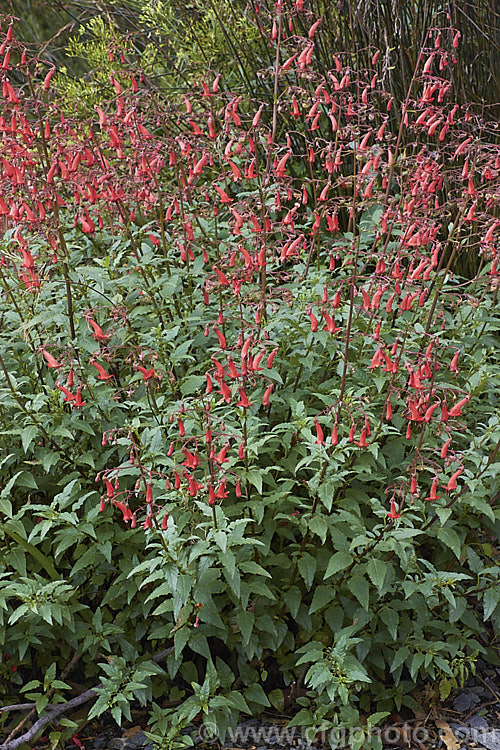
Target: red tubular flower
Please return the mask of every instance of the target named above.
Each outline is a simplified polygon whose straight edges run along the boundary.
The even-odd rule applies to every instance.
[[[278,351],[278,350],[277,346],[269,355],[266,361],[266,365],[267,369],[272,369],[273,365],[273,361]]]
[[[251,405],[245,392],[244,389],[240,388],[239,389],[238,388],[240,395],[240,400],[237,404],[237,406],[241,406],[243,408],[249,408]]]
[[[269,406],[269,403],[270,395],[273,389],[273,384],[271,383],[266,389],[263,395],[263,397],[262,402],[263,406]]]
[[[433,412],[439,407],[439,403],[430,406],[426,411],[424,417],[424,421],[427,423],[431,420]]]
[[[230,377],[235,379],[239,378],[240,374],[237,370],[232,359],[229,356],[228,360],[229,368],[229,373],[228,373]]]
[[[151,484],[148,484],[147,488],[146,489],[146,503],[150,505],[151,504],[153,503],[153,489]]]
[[[50,88],[50,82],[56,70],[57,69],[53,68],[47,73],[43,81],[43,90],[47,92]]]
[[[241,352],[241,360],[243,361],[247,356],[251,345],[253,340],[253,336],[250,336],[245,342],[242,347]]]
[[[184,447],[182,451],[187,459],[182,464],[188,468],[196,468],[199,464],[199,460],[197,455],[194,455],[188,450]]]
[[[335,320],[327,313],[323,311],[323,316],[326,323],[324,330],[326,330],[333,335],[342,329],[335,325]]]
[[[220,482],[217,489],[216,498],[221,499],[226,498],[228,495],[228,491],[226,490],[226,486],[224,482]]]
[[[454,473],[451,477],[445,489],[447,493],[448,492],[457,488],[457,479],[460,474],[464,472],[464,467],[462,466],[454,472]]]
[[[102,366],[92,358],[90,360],[90,364],[91,364],[97,369],[99,374],[98,377],[99,380],[104,381],[111,379],[113,377],[110,373],[109,375]]]
[[[458,368],[457,364],[460,353],[460,351],[458,351],[454,356],[450,364],[450,371],[454,373],[458,372]]]
[[[461,411],[463,407],[469,401],[470,397],[468,394],[466,397],[462,399],[453,406],[448,412],[448,416],[453,417],[457,417],[461,415]]]
[[[446,402],[443,402],[441,413],[441,421],[446,423],[448,421],[449,415]]]
[[[143,378],[144,381],[148,381],[157,377],[157,374],[153,367],[149,369],[139,365],[136,365],[136,369],[142,374]]]
[[[252,371],[255,372],[262,370],[259,366],[262,360],[265,353],[265,349],[262,349],[256,356],[253,361],[252,366]]]
[[[55,368],[57,369],[61,367],[61,364],[48,352],[44,349],[42,347],[41,351],[47,362],[49,369],[51,368]]]
[[[216,498],[215,491],[211,483],[208,487],[209,497],[208,502],[211,506],[215,505]]]
[[[76,396],[73,394],[71,392],[68,388],[59,383],[56,383],[56,387],[60,390],[65,394],[65,398],[64,401],[66,402],[70,402],[75,400]]]
[[[325,444],[325,440],[323,430],[320,424],[316,421],[315,423],[316,431],[316,438],[315,443],[319,445],[323,445]]]
[[[410,489],[410,493],[413,494],[418,494],[418,491],[416,474],[414,472],[411,477]]]
[[[383,360],[383,348],[381,345],[376,351],[373,356],[370,365],[368,369],[372,370],[379,366]]]
[[[390,511],[387,516],[391,519],[396,519],[401,517],[401,515],[396,507],[394,500],[391,499],[390,504]]]
[[[219,361],[214,357],[212,358],[216,368],[216,375],[215,377],[219,380],[223,380],[225,375],[225,372],[223,367]]]
[[[214,326],[213,329],[218,339],[220,348],[224,351],[227,347],[226,340],[223,334],[218,328]]]
[[[440,499],[440,496],[436,495],[437,491],[438,478],[436,476],[433,480],[429,496],[424,499],[427,501],[431,501],[435,500]]]
[[[318,321],[314,315],[310,310],[308,313],[311,323],[311,330],[312,332],[316,332],[318,328]]]
[[[87,403],[81,400],[81,388],[77,388],[77,393],[74,399],[73,406],[74,408],[78,408],[83,406]]]
[[[189,493],[191,497],[196,497],[197,495],[198,490],[203,488],[203,484],[198,483],[195,479],[190,479],[189,481],[188,479],[189,489]]]
[[[230,445],[228,442],[215,457],[215,461],[220,465],[229,461],[227,457],[227,453],[229,449]]]
[[[442,459],[445,459],[447,455],[449,447],[452,441],[452,438],[449,438],[443,445],[441,449],[440,455]]]
[[[223,398],[223,399],[226,403],[230,403],[232,396],[231,391],[225,382],[221,381],[220,386],[220,392]]]
[[[368,444],[366,440],[367,435],[367,431],[366,427],[363,427],[362,431],[361,429],[360,440],[356,444],[360,447],[368,447]]]

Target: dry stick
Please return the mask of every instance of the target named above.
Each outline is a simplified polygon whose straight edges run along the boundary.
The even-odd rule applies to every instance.
[[[70,710],[82,705],[97,697],[96,688],[91,688],[80,695],[63,704],[57,705],[47,706],[45,710],[51,712],[47,715],[44,715],[37,720],[27,732],[16,739],[4,743],[0,746],[0,750],[15,750],[20,746],[29,742],[46,726],[59,716],[63,715]],[[152,661],[158,663],[175,650],[173,645],[152,657]],[[8,710],[11,707],[5,707],[4,710]]]
[[[0,713],[4,712],[21,711],[29,710],[37,706],[35,703],[25,703],[23,704],[14,704],[0,707]]]
[[[35,703],[30,711],[11,731],[6,740],[6,744],[21,730],[24,725],[36,712],[36,705]],[[79,659],[79,655],[75,654],[62,671],[59,679],[63,681],[76,665]],[[55,691],[55,687],[51,687],[48,691],[48,696],[51,697]]]

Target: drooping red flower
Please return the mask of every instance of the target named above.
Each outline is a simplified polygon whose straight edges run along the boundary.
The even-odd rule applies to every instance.
[[[42,347],[41,351],[47,362],[48,367],[50,368],[54,368],[58,369],[62,366],[51,354],[44,349]]]
[[[395,503],[393,499],[391,499],[390,504],[390,511],[387,516],[391,519],[396,519],[401,517],[401,515],[396,507]]]

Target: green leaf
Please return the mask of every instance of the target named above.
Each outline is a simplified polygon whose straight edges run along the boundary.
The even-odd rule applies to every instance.
[[[320,537],[322,544],[326,543],[325,542],[328,531],[328,527],[327,523],[323,517],[316,515],[308,520],[308,526],[311,531],[316,535]]]
[[[268,695],[270,703],[278,712],[283,712],[285,704],[284,695],[283,691],[279,689],[273,689]]]
[[[229,703],[240,711],[248,714],[252,713],[245,699],[242,694],[235,691],[231,691],[227,697]]]
[[[308,590],[310,589],[316,572],[317,564],[317,560],[313,556],[306,552],[298,561],[298,568],[301,575],[305,583]]]
[[[389,607],[385,607],[379,612],[379,616],[382,621],[386,626],[390,634],[392,639],[395,641],[397,638],[399,619],[399,615],[397,611]]]
[[[183,395],[189,395],[197,392],[205,386],[206,380],[205,376],[189,375],[181,384],[181,390]]]
[[[336,593],[333,587],[324,585],[318,585],[314,591],[313,599],[309,608],[309,614],[313,613],[326,605],[335,598]]]
[[[374,727],[385,718],[390,715],[390,711],[379,711],[381,712],[376,712],[372,714],[367,717],[367,725],[370,727]]]
[[[286,589],[283,593],[283,599],[288,607],[293,618],[296,618],[302,600],[302,596],[300,591],[297,586],[292,586],[287,592]]]
[[[390,671],[393,672],[400,666],[405,663],[410,654],[409,648],[406,646],[401,646],[396,652],[391,666]]]
[[[33,440],[36,436],[38,434],[39,430],[38,426],[34,425],[28,425],[22,430],[21,437],[24,452],[26,453]]]
[[[489,588],[484,592],[483,597],[483,621],[485,621],[492,615],[496,608],[500,600],[500,588],[498,584],[493,587]]]
[[[249,482],[254,486],[259,494],[263,493],[262,492],[262,476],[263,472],[259,470],[251,469],[246,473],[246,477]]]
[[[349,591],[355,596],[365,610],[368,611],[369,603],[369,584],[365,577],[358,574],[351,577],[348,582]]]
[[[8,535],[35,559],[39,562],[39,563],[46,571],[54,581],[58,580],[59,576],[51,561],[45,556],[33,545],[24,539],[17,533],[4,526],[3,531]]]
[[[371,558],[368,563],[367,568],[367,572],[370,579],[375,586],[376,586],[380,593],[383,587],[386,574],[386,567],[385,563],[381,560],[376,558]]]
[[[243,645],[246,646],[250,639],[254,625],[255,621],[255,616],[253,612],[248,611],[244,610],[237,613],[236,617],[236,621],[240,629],[243,639]]]
[[[343,551],[339,551],[334,554],[330,559],[325,573],[324,578],[325,579],[346,568],[352,563],[353,559],[352,555],[348,553]]]
[[[189,645],[192,650],[210,660],[212,658],[210,650],[207,639],[205,635],[198,631],[192,631],[189,638]]]
[[[261,706],[270,707],[270,703],[261,685],[254,683],[246,688],[244,691],[245,700],[256,703]]]
[[[461,550],[462,546],[460,539],[457,533],[452,529],[448,527],[437,528],[435,533],[436,537],[452,550],[456,557],[460,559]]]

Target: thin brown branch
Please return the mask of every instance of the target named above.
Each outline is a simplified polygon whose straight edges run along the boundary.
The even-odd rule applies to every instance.
[[[63,704],[49,705],[45,708],[46,713],[37,720],[26,733],[10,741],[8,741],[0,745],[0,750],[15,750],[22,745],[30,742],[46,726],[52,722],[58,717],[77,707],[78,707],[97,697],[96,688],[92,688]],[[153,662],[158,663],[175,650],[173,646],[160,652],[151,658]],[[17,706],[7,706],[0,710],[23,710],[18,703]],[[34,704],[24,704],[25,708],[31,707]],[[70,663],[72,664],[76,662],[74,657]]]

